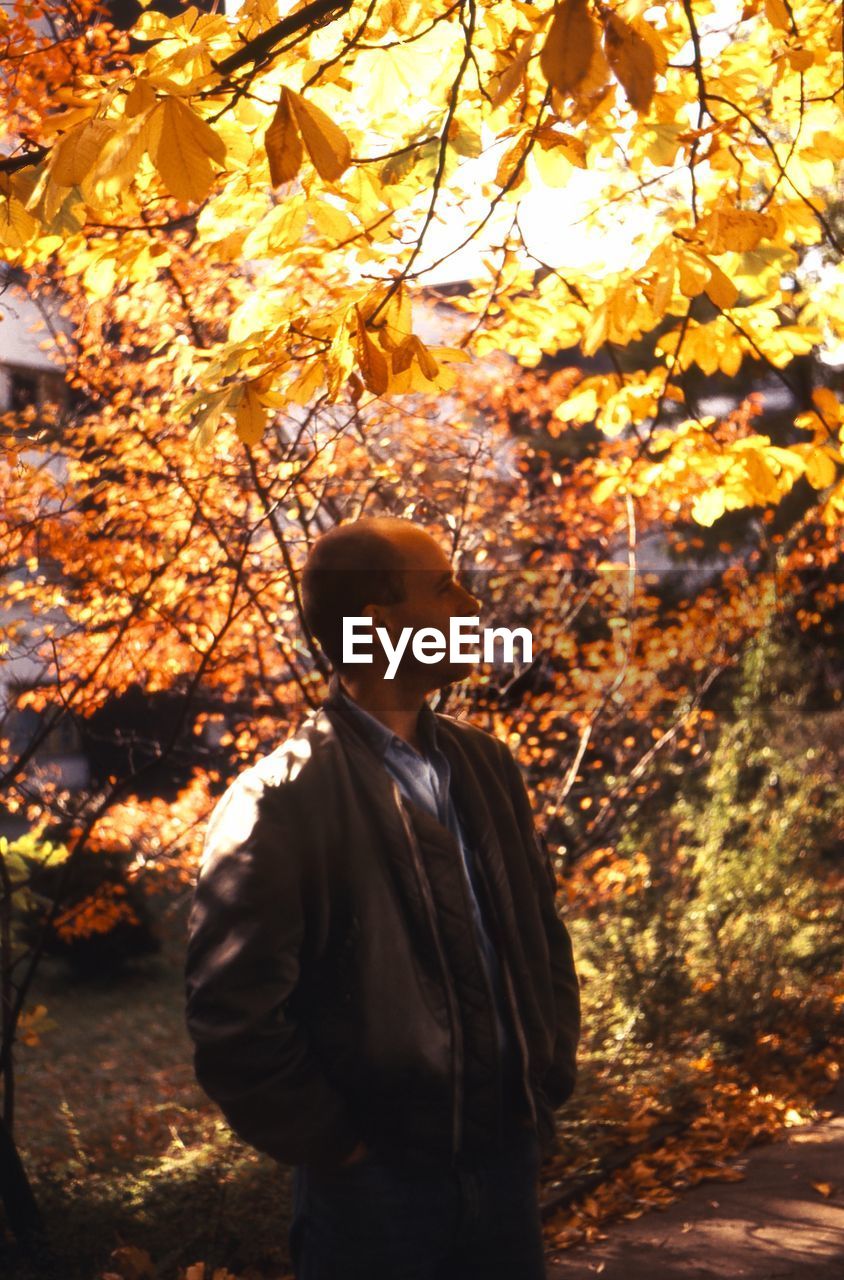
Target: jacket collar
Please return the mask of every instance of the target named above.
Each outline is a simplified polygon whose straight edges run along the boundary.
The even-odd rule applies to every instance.
[[[487,796],[466,753],[463,736],[470,729],[435,711],[426,703],[422,710],[430,715],[438,732],[436,741],[451,765],[454,788],[453,797],[473,836],[473,845],[497,901],[496,908],[516,935],[518,931],[501,847]],[[322,705],[323,714],[350,758],[358,783],[381,814],[395,847],[402,847],[406,842],[406,833],[400,819],[400,809],[404,807],[411,812],[417,830],[428,833],[428,837],[454,841],[454,837],[429,814],[400,797],[396,784],[392,782],[383,768],[372,768],[373,761],[383,762],[362,727],[360,717],[354,715],[355,704],[343,694],[338,675],[330,677],[328,694]],[[500,795],[501,783],[495,773],[486,776],[496,798]]]
[[[475,779],[461,743],[461,731],[455,728],[450,718],[438,714],[425,701],[421,714],[431,725],[431,732],[450,765],[454,789],[452,795],[462,814],[466,814],[477,838],[487,846],[496,845],[497,839],[487,800]],[[372,796],[392,810],[389,781],[382,769],[372,770],[373,755],[382,764],[384,755],[376,748],[372,737],[365,731],[359,707],[344,693],[337,672],[330,677],[328,694],[322,705],[323,711],[341,742],[363,769],[361,780]],[[422,823],[438,825],[435,820],[406,801]],[[393,737],[391,731],[377,721],[387,742]]]
[[[347,694],[342,685],[338,673],[334,672],[331,676],[324,705],[341,716],[345,724],[353,728],[382,759],[393,742],[399,742],[406,747],[410,746],[389,728]],[[417,723],[426,754],[430,754],[438,748],[437,733],[437,715],[424,699]]]

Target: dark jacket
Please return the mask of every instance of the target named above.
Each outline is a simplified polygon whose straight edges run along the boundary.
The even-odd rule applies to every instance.
[[[449,1161],[461,1149],[482,1155],[500,1141],[498,1052],[491,996],[476,938],[456,840],[430,814],[407,801],[343,709],[335,675],[323,706],[306,720],[299,733],[237,777],[211,813],[190,920],[186,967],[188,1028],[194,1044],[196,1077],[243,1141],[285,1163],[323,1165],[342,1160],[362,1138],[375,1150],[409,1159]],[[535,833],[531,808],[519,768],[504,743],[469,723],[437,713],[437,738],[452,767],[452,780],[472,830],[484,893],[483,911],[498,948],[522,1056],[524,1095],[545,1156],[554,1148],[553,1112],[573,1091],[580,1018],[578,987],[568,933],[555,911],[553,871]]]

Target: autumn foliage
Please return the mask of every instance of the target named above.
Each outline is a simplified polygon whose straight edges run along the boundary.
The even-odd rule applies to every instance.
[[[641,1086],[645,1046],[657,1043],[666,1005],[677,1001],[689,1075],[697,1080],[730,1054],[757,1051],[771,1008],[808,1018],[804,964],[828,952],[838,867],[829,858],[841,812],[826,754],[815,778],[826,823],[803,862],[793,862],[800,807],[815,804],[781,738],[784,825],[771,873],[819,923],[784,983],[757,984],[730,914],[715,946],[692,911],[736,893],[774,848],[763,811],[769,770],[737,797],[738,764],[770,730],[755,715],[784,685],[741,704],[755,637],[774,635],[814,684],[804,697],[806,716],[839,711],[844,459],[841,12],[820,0],[504,3],[277,4],[247,0],[234,16],[191,9],[169,18],[147,4],[131,32],[118,31],[90,0],[40,1],[0,12],[4,150],[0,163],[0,257],[9,289],[26,290],[45,315],[45,338],[70,390],[69,404],[5,414],[1,475],[6,655],[37,657],[42,677],[15,691],[0,731],[5,810],[28,834],[0,846],[5,943],[4,1058],[8,1096],[12,1042],[37,1041],[43,1018],[27,1001],[46,936],[103,933],[129,914],[135,892],[161,902],[190,890],[212,801],[235,772],[286,737],[325,693],[326,664],[303,624],[297,578],[312,540],[336,522],[383,511],[416,519],[440,538],[495,623],[533,628],[536,660],[527,671],[490,670],[444,700],[508,742],[526,771],[539,827],[558,872],[561,908],[590,926],[584,937],[596,1101],[611,1074],[618,1042]],[[50,734],[68,724],[101,759],[87,789],[69,789],[39,751]],[[527,231],[531,210],[571,192],[576,213],[558,233],[564,262]],[[110,710],[139,691],[161,718],[154,733],[104,730]],[[731,885],[723,881],[701,829],[724,832],[746,802]],[[121,860],[124,890],[104,879],[89,894],[79,868],[99,857]],[[466,245],[477,247],[455,290],[425,277]],[[738,1046],[725,1013],[734,995],[754,1013]],[[721,1076],[721,1104],[741,1110],[740,1085]],[[14,717],[38,714],[32,738],[15,738]],[[757,912],[776,934],[777,912],[764,894]],[[34,896],[47,861],[53,868],[46,902]],[[610,243],[622,236],[624,260],[611,266]]]
[[[614,479],[629,493],[659,487],[667,499],[695,500],[695,517],[709,524],[725,509],[777,501],[803,475],[821,497],[830,522],[841,514],[840,403],[828,388],[817,388],[785,450],[760,431],[722,445],[712,440],[715,422],[684,414],[683,373],[691,366],[733,374],[751,357],[784,371],[795,356],[841,338],[839,193],[841,164],[840,12],[824,3],[636,3],[481,4],[303,5],[279,19],[275,5],[249,0],[233,18],[191,9],[173,20],[147,8],[127,39],[98,24],[86,0],[69,18],[45,5],[59,39],[44,39],[29,7],[2,18],[10,56],[8,137],[0,216],[5,259],[29,270],[46,262],[77,278],[91,304],[118,292],[122,311],[151,310],[163,283],[171,288],[186,241],[212,274],[242,266],[250,287],[231,299],[212,336],[158,341],[173,357],[169,407],[205,448],[221,421],[234,421],[241,440],[255,444],[270,418],[290,405],[343,404],[451,388],[457,361],[499,348],[530,367],[544,354],[579,342],[585,355],[654,336],[642,367],[592,377],[554,409],[557,422],[594,420],[611,436],[644,424],[654,457]],[[559,270],[532,254],[520,231],[519,210],[528,193],[565,187],[579,169],[598,177],[589,228],[608,228],[642,201],[652,216],[621,271]],[[431,225],[445,220],[490,249],[460,306],[468,321],[457,346],[430,350],[414,327],[411,293],[430,256]],[[820,281],[800,277],[801,258],[814,245],[833,260]],[[496,171],[469,162],[499,154]]]

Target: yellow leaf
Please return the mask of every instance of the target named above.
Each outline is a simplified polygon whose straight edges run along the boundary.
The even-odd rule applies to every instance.
[[[357,356],[365,384],[375,395],[381,395],[386,391],[389,384],[389,366],[385,355],[372,338],[368,332],[359,307],[355,306],[357,322]]]
[[[623,87],[629,103],[639,113],[647,112],[652,100],[655,84],[656,62],[654,51],[650,43],[631,26],[615,13],[608,11],[605,23],[605,50],[610,66]]]
[[[142,158],[150,140],[149,115],[148,111],[129,120],[128,125],[115,132],[105,144],[91,176],[98,196],[115,196],[130,182],[137,172]]]
[[[603,402],[603,397],[599,398],[598,391],[595,385],[596,380],[589,379],[584,381],[573,395],[569,397],[556,406],[553,412],[553,416],[563,422],[570,422],[574,421],[583,423],[592,421],[596,416]]]
[[[823,153],[839,159],[844,158],[844,140],[839,133],[824,129],[816,132],[813,138],[812,150],[818,149]]]
[[[21,248],[36,236],[39,228],[37,222],[26,210],[21,202],[11,193],[0,200],[0,243],[12,248]]]
[[[571,162],[564,152],[555,147],[552,151],[544,151],[535,146],[532,155],[532,160],[540,180],[546,187],[566,187],[571,179]]]
[[[342,210],[324,200],[308,200],[307,207],[314,222],[315,227],[327,238],[338,243],[347,241],[355,236],[355,229],[349,216]]]
[[[819,415],[813,411],[807,411],[795,416],[794,425],[800,429],[812,432],[816,443],[825,439],[828,434]]]
[[[747,493],[747,497],[762,502],[774,501],[779,493],[779,487],[776,476],[763,454],[756,450],[746,452],[742,460],[749,484],[752,491]]]
[[[401,373],[410,368],[414,357],[413,337],[412,335],[395,347],[391,354],[391,359],[392,371],[396,374]]]
[[[294,402],[303,406],[308,404],[325,380],[325,367],[323,361],[315,360],[303,370],[287,389],[287,397]]]
[[[456,362],[461,363],[471,363],[472,358],[463,348],[455,348],[447,346],[432,346],[428,348],[431,355],[437,359],[442,364],[443,362],[452,363]]]
[[[806,458],[805,476],[814,489],[823,490],[835,481],[838,470],[834,456],[829,450],[822,448],[817,448],[811,451]]]
[[[581,342],[581,348],[584,355],[591,356],[607,338],[609,316],[607,303],[602,303],[593,309],[591,318],[586,327]]]
[[[586,145],[583,139],[574,135],[556,130],[552,128],[542,128],[537,131],[536,136],[537,146],[534,150],[534,158],[539,161],[540,153],[547,152],[553,155],[562,154],[571,164],[581,168],[587,168],[586,151]]]
[[[826,1198],[829,1198],[833,1193],[835,1189],[832,1183],[825,1182],[813,1182],[809,1183],[815,1191]]]
[[[512,181],[513,177],[520,165],[522,165],[519,181],[519,185],[524,179],[524,168],[522,164],[528,143],[524,135],[520,134],[516,141],[501,157],[498,164],[494,180],[497,186],[504,188]],[[514,189],[514,185],[509,187],[510,191]]]
[[[654,319],[659,320],[664,316],[670,305],[673,297],[676,268],[673,260],[668,259],[665,263],[662,270],[657,276],[650,301]]]
[[[59,186],[72,187],[80,184],[94,165],[105,143],[113,131],[113,123],[102,120],[87,120],[66,133],[53,148],[50,166],[50,176]]]
[[[709,490],[697,497],[693,503],[692,516],[696,522],[707,527],[711,526],[725,511],[725,497],[723,489],[718,488]]]
[[[146,78],[139,77],[135,82],[126,99],[125,108],[125,116],[133,117],[155,105],[157,96],[153,87]]]
[[[703,247],[710,253],[718,254],[728,251],[745,252],[755,249],[761,239],[775,236],[777,229],[776,220],[771,216],[751,210],[742,210],[727,206],[714,209],[700,220],[697,230],[702,237]]]
[[[415,361],[406,373],[399,375],[396,383],[391,377],[389,391],[396,394],[417,391],[430,394],[431,390],[450,391],[456,383],[456,374],[454,370],[446,366],[441,366],[435,376],[431,379],[423,372],[419,363]]]
[[[678,256],[678,267],[679,287],[685,297],[694,297],[701,293],[706,286],[711,275],[711,265],[699,255],[684,249]]]
[[[588,11],[586,0],[563,0],[555,6],[551,23],[539,59],[542,72],[549,84],[563,95],[569,94],[585,77],[589,69],[595,46],[595,25]]]
[[[432,381],[435,379],[439,371],[439,366],[425,345],[416,335],[412,335],[410,340],[413,344],[414,348],[414,353],[422,372],[427,380]]]
[[[654,55],[656,74],[664,74],[669,60],[669,53],[661,33],[647,21],[639,17],[629,15],[636,10],[634,6],[628,6],[628,20],[640,38],[650,46]],[[648,4],[641,4],[638,8],[642,11],[648,8]]]
[[[196,416],[192,420],[189,438],[191,439],[193,451],[203,450],[210,444],[220,420],[224,406],[224,398],[220,395],[204,400],[199,400]]]
[[[300,239],[307,221],[307,210],[306,203],[302,195],[297,193],[281,202],[257,223],[243,240],[243,253],[246,258],[261,256],[269,250],[274,252],[296,244]]]
[[[715,305],[725,310],[734,306],[739,296],[737,287],[715,263],[709,262],[711,273],[705,288],[706,294]]]
[[[301,137],[292,114],[287,90],[283,88],[274,116],[265,134],[264,143],[269,163],[271,183],[274,187],[292,180],[298,173],[304,157],[304,151]]]
[[[346,135],[337,127],[326,113],[299,94],[285,88],[282,92],[289,96],[290,108],[301,133],[307,151],[320,177],[329,182],[336,181],[351,163],[351,149]]]
[[[412,303],[406,288],[403,283],[392,295],[372,325],[380,329],[380,345],[389,350],[399,344],[403,344],[412,334]],[[367,316],[371,316],[372,312],[379,308],[386,291],[377,289],[367,301]]]
[[[804,48],[799,48],[787,51],[787,57],[790,64],[794,70],[800,71],[804,71],[814,64],[815,56],[813,52]]]
[[[225,146],[218,134],[181,99],[170,96],[157,106],[151,118],[161,128],[154,154],[155,165],[168,191],[176,198],[194,202],[201,202],[207,195],[213,180],[212,160],[222,164],[225,158]]]
[[[132,37],[137,40],[144,41],[152,41],[172,34],[175,26],[168,17],[161,13],[153,12],[142,14],[132,29]]]
[[[40,126],[40,135],[45,139],[57,134],[66,134],[76,125],[83,121],[88,120],[96,113],[97,103],[93,101],[88,101],[72,107],[67,110],[48,116],[43,120]]]
[[[309,200],[307,207],[316,228],[329,239],[336,242],[345,241],[355,235],[355,229],[347,214],[341,210],[323,200]]]
[[[643,133],[643,137],[651,139],[645,153],[648,159],[655,165],[659,167],[669,167],[674,164],[677,152],[683,141],[683,128],[676,123],[668,122],[655,124]]]
[[[245,444],[250,445],[257,443],[261,439],[266,424],[267,414],[265,406],[251,385],[247,383],[235,408],[236,433]]]
[[[493,109],[502,105],[513,93],[523,78],[535,36],[531,34],[522,43],[516,55],[501,73],[496,77],[495,86],[491,96],[491,105]]]
[[[592,494],[593,500],[596,504],[600,504],[604,502],[618,490],[620,483],[620,477],[616,476],[607,476],[600,481],[595,487]]]
[[[795,449],[785,448],[769,445],[765,447],[765,454],[783,475],[789,487],[797,478],[802,475],[805,469],[805,462]]]
[[[116,264],[113,258],[107,256],[91,263],[82,274],[81,279],[87,294],[91,297],[98,300],[109,296],[113,291],[116,280]]]
[[[838,400],[835,394],[831,389],[824,387],[817,387],[812,392],[812,399],[819,412],[828,425],[833,425],[842,419],[842,412],[844,408]]]
[[[837,528],[844,513],[844,482],[842,480],[828,496],[823,508],[822,518],[829,529]]]

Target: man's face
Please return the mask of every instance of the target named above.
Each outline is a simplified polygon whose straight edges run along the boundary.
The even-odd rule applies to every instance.
[[[404,562],[405,600],[396,604],[371,606],[364,611],[372,614],[376,625],[387,627],[393,644],[397,643],[403,628],[411,627],[414,634],[423,627],[433,627],[442,633],[448,643],[450,619],[457,616],[480,617],[481,603],[456,580],[450,562],[436,541],[422,530],[412,530],[390,533],[391,540],[401,553]],[[449,663],[447,654],[432,663],[421,663],[414,656],[408,642],[396,678],[425,683],[430,690],[466,677],[474,667],[472,662]]]

